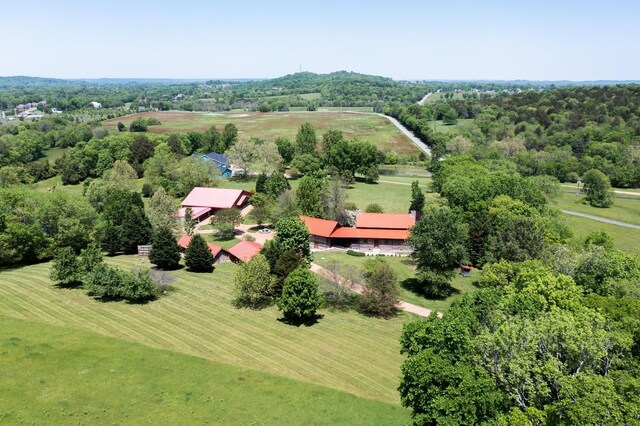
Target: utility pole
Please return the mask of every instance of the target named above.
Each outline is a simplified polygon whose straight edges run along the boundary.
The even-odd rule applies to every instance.
[[[578,179],[577,182],[576,200],[577,202],[578,198],[580,190],[581,179]]]

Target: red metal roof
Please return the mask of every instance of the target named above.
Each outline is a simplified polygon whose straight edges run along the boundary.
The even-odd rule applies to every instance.
[[[415,225],[416,219],[409,214],[370,213],[359,213],[356,218],[356,228],[396,229],[400,229],[407,230]]]
[[[210,188],[202,187],[195,187],[189,194],[182,203],[182,207],[206,207],[218,209],[230,208],[236,206],[239,200],[243,196],[250,196],[251,194],[247,191],[236,189]]]
[[[333,232],[338,226],[338,222],[329,220],[321,219],[305,216],[300,216],[300,219],[304,222],[308,229],[310,234],[318,236],[326,237],[330,237]]]
[[[407,240],[409,235],[409,230],[379,229],[367,229],[346,227],[342,227],[337,229],[331,234],[331,238],[367,239],[379,239],[402,240]]]
[[[233,256],[243,262],[247,262],[255,255],[261,250],[262,246],[258,243],[244,240],[227,250]]]
[[[205,214],[211,211],[211,208],[207,207],[192,207],[192,219],[196,219]],[[183,218],[185,217],[186,209],[187,208],[180,208],[178,212],[178,217]]]
[[[190,243],[192,237],[188,235],[183,235],[178,241],[178,245],[182,248],[186,250],[188,247]],[[222,248],[222,247],[216,245],[211,243],[207,242],[207,244],[213,256],[215,257],[221,252]]]

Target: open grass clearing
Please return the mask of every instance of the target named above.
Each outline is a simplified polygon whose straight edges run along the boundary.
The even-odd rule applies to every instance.
[[[82,289],[58,289],[48,278],[50,263],[0,271],[0,315],[93,332],[229,364],[234,366],[276,374],[293,379],[330,387],[359,396],[395,403],[399,400],[397,389],[402,358],[399,352],[399,338],[403,323],[417,318],[404,312],[396,319],[382,320],[365,317],[354,312],[335,312],[320,310],[323,317],[313,326],[294,327],[278,321],[280,314],[274,306],[263,310],[237,309],[232,306],[232,278],[236,265],[229,263],[218,265],[212,274],[194,274],[182,269],[171,273],[176,279],[172,290],[158,300],[144,305],[132,305],[122,302],[102,303],[89,298]],[[106,259],[108,263],[128,269],[145,269],[150,267],[146,257],[120,256]]]
[[[632,196],[618,197],[614,198],[614,204],[609,208],[597,208],[584,203],[584,194],[577,195],[568,193],[563,193],[555,203],[559,208],[563,209],[605,218],[633,224],[640,225],[640,197],[636,198]]]
[[[409,419],[408,412],[395,404],[365,399],[332,389],[169,351],[155,349],[139,344],[64,327],[0,316],[0,351],[2,358],[0,365],[0,423],[15,424],[113,424],[117,423],[136,424],[353,424],[405,424]]]
[[[347,139],[356,139],[369,141],[383,151],[390,151],[402,154],[419,154],[419,150],[410,140],[385,118],[374,114],[358,114],[346,112],[284,112],[262,113],[255,112],[229,113],[165,112],[158,111],[134,114],[103,121],[103,127],[116,132],[117,123],[121,122],[127,126],[137,117],[145,118],[154,117],[161,121],[161,126],[149,126],[149,133],[184,132],[194,130],[203,131],[214,125],[220,130],[228,123],[234,123],[238,128],[240,138],[256,137],[271,140],[281,137],[286,137],[293,141],[301,124],[309,121],[315,128],[319,141],[323,132],[332,129],[337,129],[342,131]]]
[[[417,292],[413,287],[416,283],[411,279],[415,278],[415,268],[410,259],[405,257],[384,257],[396,273],[400,284],[400,299],[407,302],[436,311],[443,312],[449,308],[452,302],[463,294],[476,291],[477,289],[472,283],[478,273],[478,270],[473,270],[471,277],[465,278],[457,275],[452,282],[452,285],[458,292],[443,300],[428,299]],[[333,262],[337,261],[361,271],[365,262],[369,259],[375,259],[371,256],[363,257],[350,256],[343,252],[332,251],[314,252],[314,262],[325,267]]]
[[[575,240],[582,240],[590,233],[596,231],[604,231],[611,235],[615,241],[615,247],[624,251],[640,254],[640,230],[631,228],[623,227],[574,216],[565,215],[564,220],[573,232]]]

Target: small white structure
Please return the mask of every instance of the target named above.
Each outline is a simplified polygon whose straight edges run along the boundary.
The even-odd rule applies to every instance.
[[[101,103],[94,101],[90,102],[90,103],[93,107],[97,109],[102,107]]]

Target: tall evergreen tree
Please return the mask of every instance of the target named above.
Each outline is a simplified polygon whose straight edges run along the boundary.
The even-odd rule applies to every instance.
[[[126,212],[122,221],[122,225],[123,245],[122,249],[125,253],[130,254],[137,253],[137,246],[149,244],[152,234],[152,228],[143,210],[139,208],[133,208]]]
[[[152,243],[152,248],[149,254],[149,259],[151,263],[162,269],[174,269],[178,267],[180,259],[180,249],[170,228],[164,227],[157,229],[154,233]]]
[[[192,238],[185,252],[185,263],[191,272],[212,272],[214,268],[213,264],[214,258],[207,244],[202,236],[196,233]]]

